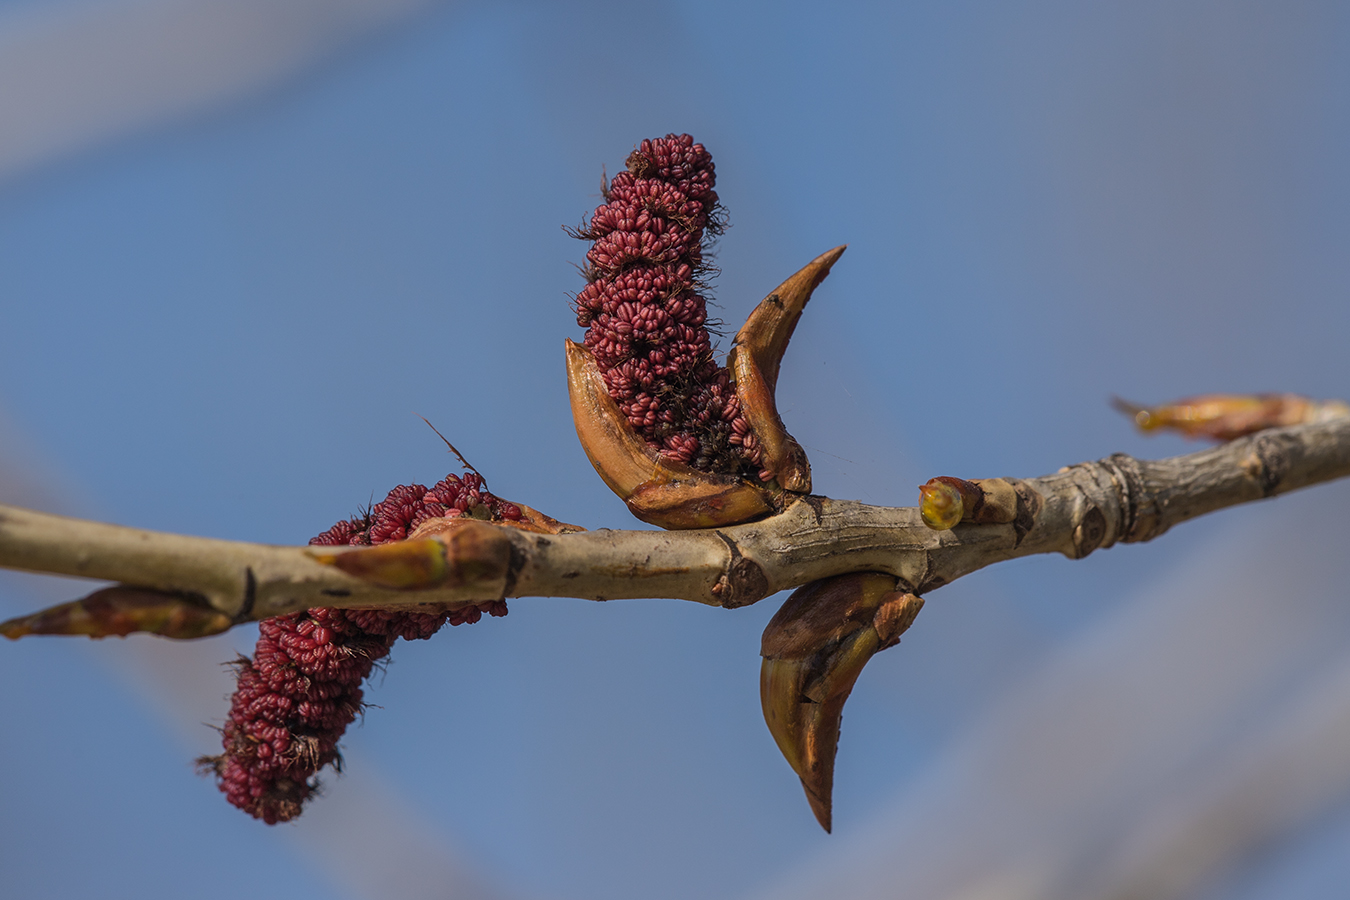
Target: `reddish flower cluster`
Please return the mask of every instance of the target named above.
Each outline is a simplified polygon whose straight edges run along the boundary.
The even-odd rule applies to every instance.
[[[484,612],[496,617],[508,613],[504,600],[437,613],[319,608],[262,621],[254,658],[237,660],[238,683],[222,733],[224,754],[199,760],[201,767],[216,774],[219,787],[231,804],[270,824],[295,818],[319,786],[313,776],[326,765],[341,767],[337,741],[363,707],[361,684],[399,636],[407,640],[428,638],[443,626],[477,622]],[[521,509],[483,490],[481,477],[472,472],[461,478],[451,475],[431,488],[402,484],[360,518],[340,522],[309,542],[322,545],[367,545],[403,539],[426,519],[485,513],[495,520],[520,520]]]
[[[450,475],[429,489],[421,485],[399,485],[361,517],[339,522],[309,542],[313,545],[370,545],[403,539],[425,521],[439,517],[453,518],[475,510],[482,511],[495,520],[520,520],[523,514],[518,507],[484,490],[482,477],[474,471],[461,477]]]
[[[759,469],[759,451],[740,407],[729,373],[714,360],[707,320],[706,301],[697,288],[705,270],[703,238],[706,230],[716,233],[721,228],[713,162],[708,152],[688,135],[673,135],[645,141],[626,160],[626,169],[607,186],[604,205],[594,212],[589,226],[577,235],[595,243],[587,255],[587,285],[576,298],[578,323],[588,329],[584,342],[595,358],[611,394],[637,433],[666,457],[708,471],[746,474]]]

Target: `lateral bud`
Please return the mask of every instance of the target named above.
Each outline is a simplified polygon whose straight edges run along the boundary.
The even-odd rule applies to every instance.
[[[211,607],[205,598],[194,594],[170,592],[123,585],[118,585],[97,591],[80,600],[58,605],[31,615],[0,623],[0,633],[13,640],[26,635],[83,635],[97,639],[109,636],[123,637],[136,632],[147,632],[175,639],[193,639],[223,632],[235,624],[228,615]]]
[[[569,391],[575,428],[583,448],[598,474],[638,519],[665,529],[702,528],[736,524],[758,518],[775,510],[771,491],[732,476],[712,474],[664,458],[634,431],[608,392],[604,379],[589,350],[567,339],[566,346]]]
[[[762,639],[761,700],[766,723],[784,757],[799,777],[815,817],[827,832],[831,830],[833,772],[844,705],[865,664],[878,652],[899,642],[899,637],[912,623],[924,603],[917,595],[896,590],[896,578],[881,573],[852,573],[811,582],[794,592],[767,625]]]
[[[924,523],[933,530],[947,530],[962,522],[977,524],[1009,524],[1017,519],[1018,492],[1010,481],[1001,478],[968,480],[947,476],[937,476],[919,487],[921,497],[919,509]]]

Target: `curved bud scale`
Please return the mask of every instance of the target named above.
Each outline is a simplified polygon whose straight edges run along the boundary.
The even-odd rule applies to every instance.
[[[575,428],[584,451],[605,484],[622,499],[626,500],[642,485],[656,478],[660,457],[639,437],[608,392],[604,379],[590,351],[567,338],[565,344],[569,396]]]
[[[575,427],[584,450],[600,477],[640,520],[667,529],[714,527],[742,523],[774,511],[771,492],[741,479],[704,472],[665,458],[641,438],[607,392],[604,379],[590,351],[567,339],[566,348],[569,392]]]
[[[799,777],[815,816],[826,831],[831,831],[833,771],[844,705],[865,664],[878,652],[895,644],[920,611],[924,601],[916,595],[897,591],[895,577],[878,573],[854,573],[816,581],[797,590],[770,621],[762,638],[761,701],[766,723],[785,758]]]
[[[757,362],[754,354],[741,347],[733,347],[728,356],[728,365],[732,373],[742,413],[757,441],[761,456],[761,478],[774,481],[785,490],[808,494],[812,488],[809,462],[803,449],[786,430],[777,411],[774,391]]]
[[[785,490],[808,494],[811,489],[810,465],[805,452],[786,430],[776,407],[775,392],[781,361],[798,321],[815,288],[827,275],[847,247],[841,245],[816,258],[780,285],[755,308],[738,334],[727,358],[742,412],[757,440],[761,455],[762,478],[775,480]]]

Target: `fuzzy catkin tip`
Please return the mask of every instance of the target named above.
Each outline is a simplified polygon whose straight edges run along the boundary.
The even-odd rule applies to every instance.
[[[223,754],[198,759],[200,770],[215,775],[228,802],[270,825],[294,819],[318,789],[317,772],[327,765],[340,770],[339,741],[346,728],[364,708],[362,683],[399,637],[409,640],[429,638],[444,626],[477,622],[483,614],[502,617],[508,612],[504,600],[431,613],[396,610],[318,608],[261,621],[254,657],[236,660],[237,685],[222,733]],[[427,519],[484,511],[496,521],[521,519],[521,509],[488,493],[476,472],[461,477],[451,475],[429,489],[421,485],[401,485],[361,517],[342,521],[309,542],[318,545],[368,545],[400,540]]]
[[[751,475],[760,469],[761,456],[743,416],[729,372],[715,361],[700,278],[709,271],[705,233],[720,233],[724,225],[715,186],[715,170],[710,154],[687,133],[642,141],[607,188],[604,203],[577,235],[594,243],[587,255],[587,286],[576,296],[577,321],[587,329],[584,343],[596,360],[609,392],[637,434],[667,458],[705,471]]]

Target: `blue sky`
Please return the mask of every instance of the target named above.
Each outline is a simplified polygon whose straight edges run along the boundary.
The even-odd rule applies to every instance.
[[[931,474],[1030,476],[1120,450],[1154,458],[1193,449],[1176,438],[1143,439],[1106,405],[1112,393],[1146,402],[1206,391],[1286,390],[1345,397],[1350,241],[1350,14],[1338,3],[1062,3],[659,4],[503,2],[430,4],[283,78],[14,168],[0,184],[0,452],[26,503],[145,528],[297,544],[401,482],[431,483],[455,468],[424,414],[487,475],[495,492],[591,528],[635,524],[594,475],[573,436],[562,376],[562,338],[579,334],[567,305],[586,246],[565,236],[597,204],[599,184],[643,137],[689,131],[712,152],[732,226],[718,245],[715,313],[733,329],[766,291],[822,250],[850,244],[803,319],[779,382],[780,410],[811,456],[819,493],[908,506]],[[776,602],[730,613],[671,602],[516,601],[510,616],[399,647],[347,749],[410,826],[509,897],[743,897],[803,860],[826,856],[905,793],[1015,680],[1236,529],[1260,527],[1267,505],[1188,525],[1154,545],[1118,548],[1079,563],[1043,558],[1000,566],[935,593],[905,644],[870,666],[847,710],[832,837],[820,833],[759,717],[757,639]],[[26,641],[0,647],[6,691],[0,757],[10,785],[0,806],[0,870],[26,896],[179,896],[185,879],[197,895],[363,896],[302,829],[267,829],[231,809],[189,766],[213,741],[226,708],[218,665],[253,643],[245,630],[183,651],[147,650],[153,641]],[[1327,896],[1290,886],[1348,845],[1330,825],[1281,845],[1315,861],[1266,874],[1271,898]],[[2,615],[73,597],[81,586],[3,576]]]

